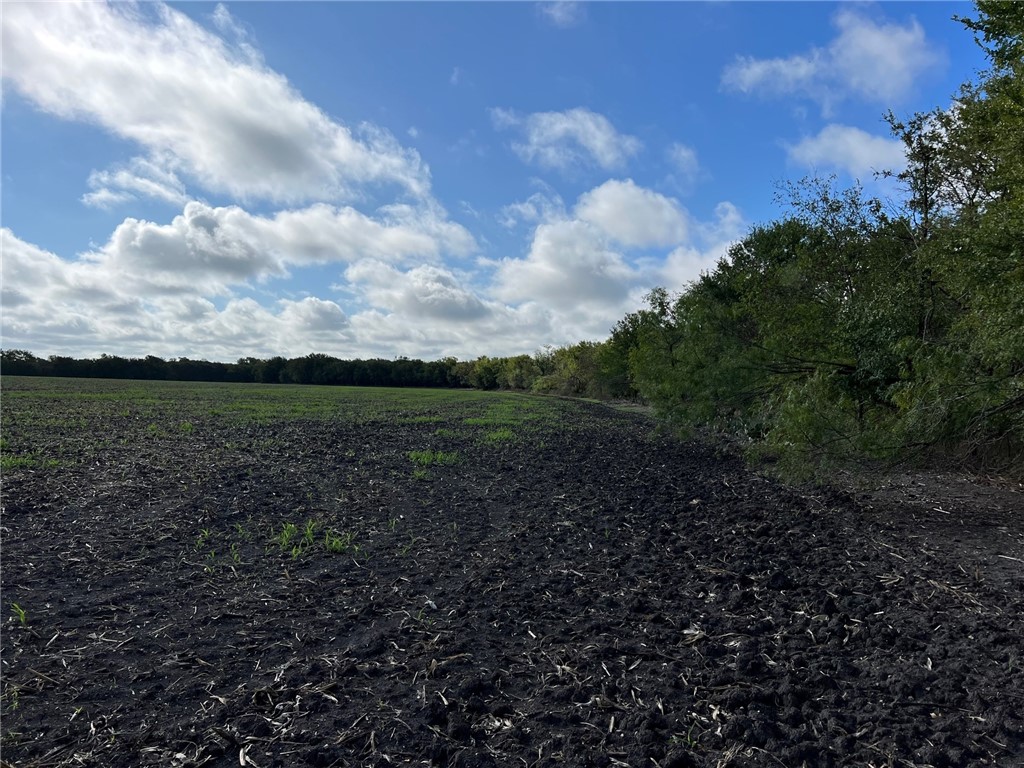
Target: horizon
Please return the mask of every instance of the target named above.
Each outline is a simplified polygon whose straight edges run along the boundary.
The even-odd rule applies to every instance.
[[[888,108],[901,116],[949,105],[959,85],[985,67],[984,54],[953,16],[974,14],[967,3],[515,3],[3,4],[3,347],[40,355],[184,358],[224,363],[319,353],[340,359],[471,359],[534,353],[544,347],[600,340],[657,285],[676,292],[716,264],[751,227],[779,217],[778,184],[805,176],[834,174],[841,186],[860,181],[869,193],[895,199],[897,188],[873,173],[902,166],[902,149],[882,120]]]

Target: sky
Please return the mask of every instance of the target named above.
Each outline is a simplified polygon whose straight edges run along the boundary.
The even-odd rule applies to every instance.
[[[162,357],[216,360],[323,353],[342,358],[473,358],[533,353],[545,346],[601,339],[657,285],[677,291],[713,267],[752,226],[780,218],[779,185],[811,175],[831,175],[898,203],[898,190],[873,173],[902,168],[903,153],[882,119],[888,109],[901,116],[948,106],[959,85],[985,67],[983,54],[953,15],[973,15],[969,3],[527,2],[2,3],[2,208],[2,346],[41,355]]]

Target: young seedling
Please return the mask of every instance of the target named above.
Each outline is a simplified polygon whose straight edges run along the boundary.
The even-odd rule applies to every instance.
[[[13,612],[22,626],[27,626],[27,612],[18,603],[11,603],[12,612]]]
[[[251,536],[241,522],[235,522],[235,529],[238,534],[243,540],[248,541],[251,539]]]
[[[308,519],[305,525],[303,536],[303,542],[304,546],[308,546],[312,544],[314,540],[316,525],[315,521],[311,519]]]
[[[332,530],[325,533],[325,549],[329,552],[335,554],[340,554],[345,552],[352,548],[359,549],[353,545],[354,533],[348,532],[340,534]]]
[[[211,532],[209,528],[201,529],[195,543],[194,548],[197,551],[202,548],[211,536]]]
[[[400,554],[403,556],[407,556],[411,550],[418,540],[415,535],[410,535],[410,539],[409,543],[403,546],[400,550]]]
[[[281,531],[276,538],[282,550],[291,549],[292,541],[298,533],[298,528],[293,522],[287,522],[282,527]]]

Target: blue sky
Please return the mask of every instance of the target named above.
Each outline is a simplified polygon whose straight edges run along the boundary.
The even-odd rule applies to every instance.
[[[544,345],[599,339],[655,285],[678,289],[715,264],[751,225],[778,217],[777,184],[812,174],[836,174],[841,185],[860,179],[873,194],[897,195],[873,180],[873,170],[901,167],[902,155],[881,118],[890,107],[900,116],[948,105],[959,84],[984,67],[983,55],[953,15],[972,15],[968,3],[284,3],[90,4],[8,2],[3,5],[2,221],[2,346],[48,354],[186,357],[219,360],[322,352],[342,357],[471,357],[532,353]]]

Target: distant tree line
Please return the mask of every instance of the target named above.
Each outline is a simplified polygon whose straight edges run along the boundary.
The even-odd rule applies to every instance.
[[[12,375],[186,381],[344,385],[357,386],[432,387],[471,386],[460,378],[459,363],[453,358],[432,362],[402,358],[394,359],[342,360],[323,354],[315,354],[289,359],[277,356],[269,359],[243,358],[232,364],[182,358],[165,360],[159,357],[129,358],[105,354],[93,359],[79,359],[56,355],[40,358],[25,350],[5,350],[0,353],[0,373]]]
[[[185,381],[278,383],[319,385],[507,389],[604,398],[637,396],[624,375],[606,377],[602,368],[608,343],[583,342],[562,348],[546,348],[535,354],[500,358],[483,356],[473,361],[460,361],[453,357],[428,362],[401,357],[396,359],[342,360],[322,353],[289,359],[280,356],[267,359],[243,358],[232,364],[184,358],[166,359],[154,356],[131,358],[103,354],[99,358],[83,359],[54,355],[43,359],[26,350],[0,350],[0,372],[6,375]]]

